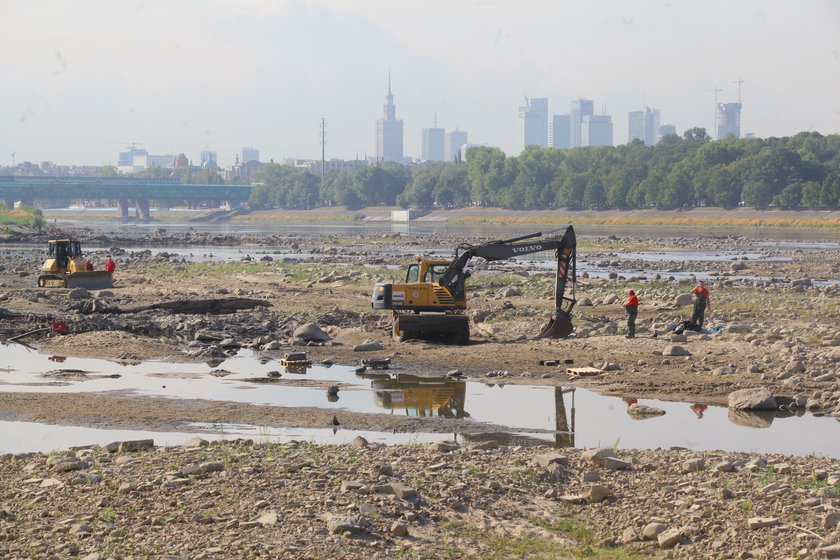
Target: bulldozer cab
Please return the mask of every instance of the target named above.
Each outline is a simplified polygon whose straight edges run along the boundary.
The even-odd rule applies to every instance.
[[[60,269],[67,269],[70,260],[81,257],[81,246],[79,241],[75,240],[50,240],[48,248],[48,258],[55,259],[56,266]]]

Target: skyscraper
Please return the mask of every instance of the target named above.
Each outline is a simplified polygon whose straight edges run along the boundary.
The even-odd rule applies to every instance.
[[[466,131],[463,131],[456,128],[455,130],[446,134],[445,149],[446,161],[455,161],[460,155],[461,147],[468,143],[468,135]]]
[[[538,146],[543,148],[547,146],[547,142],[548,98],[531,98],[525,97],[526,105],[519,107],[518,146],[521,152],[530,145]]]
[[[657,141],[657,132],[659,127],[660,113],[658,109],[652,109],[648,107],[644,107],[643,111],[634,111],[629,113],[628,142],[638,139],[643,141],[645,145],[650,146],[654,145]]]
[[[553,115],[549,125],[549,131],[548,146],[560,149],[567,149],[571,148],[571,116],[568,114]]]
[[[425,161],[434,162],[440,162],[444,161],[445,155],[445,129],[435,127],[433,128],[426,128],[422,129],[422,154],[421,159]]]
[[[593,115],[593,101],[585,99],[572,100],[570,113],[571,121],[570,126],[571,148],[583,146],[582,139],[582,125],[584,117]]]
[[[742,106],[739,101],[738,103],[720,103],[717,107],[717,118],[718,122],[717,133],[717,140],[721,140],[729,136],[733,136],[740,139],[740,132],[741,110]]]
[[[658,127],[657,134],[657,143],[665,136],[672,135],[676,136],[677,134],[676,126],[671,124],[663,124]]]
[[[383,118],[376,121],[376,156],[378,161],[389,161],[402,163],[403,159],[403,121],[396,119],[395,112],[395,107],[391,90],[390,72],[389,74],[388,85],[388,91],[386,97],[386,103],[383,107]]]
[[[241,150],[241,163],[247,163],[250,161],[254,161],[259,162],[259,150],[251,147],[243,147]]]
[[[609,115],[585,115],[581,124],[581,138],[582,146],[613,146],[613,124]]]

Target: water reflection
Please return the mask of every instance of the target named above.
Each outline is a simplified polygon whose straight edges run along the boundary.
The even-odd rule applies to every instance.
[[[411,375],[400,374],[394,377],[375,379],[370,383],[377,405],[393,412],[401,410],[409,417],[440,417],[454,419],[467,418],[471,415],[464,410],[466,394],[466,383],[443,378],[434,378]]]

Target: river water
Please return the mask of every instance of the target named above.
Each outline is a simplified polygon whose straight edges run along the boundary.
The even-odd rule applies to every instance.
[[[401,434],[321,428],[294,428],[225,424],[184,424],[169,432],[133,431],[3,421],[0,433],[0,452],[45,451],[125,439],[154,438],[158,444],[178,444],[198,433],[210,439],[250,438],[261,441],[307,440],[323,443],[346,443],[359,434],[371,441],[393,444],[446,440],[494,440],[506,443],[587,447],[604,446],[650,449],[678,446],[698,450],[748,451],[797,455],[816,454],[840,458],[840,421],[806,414],[799,417],[780,417],[733,413],[724,407],[709,406],[698,415],[691,404],[644,399],[638,402],[666,410],[664,416],[637,421],[627,414],[627,403],[619,397],[603,396],[589,390],[526,385],[507,385],[497,377],[490,383],[456,381],[439,377],[421,378],[393,369],[357,375],[354,367],[317,365],[287,372],[278,362],[245,350],[219,364],[151,362],[123,364],[100,359],[49,356],[19,345],[0,346],[0,391],[64,393],[92,392],[146,395],[179,399],[202,399],[266,405],[327,408],[339,417],[342,411],[453,418],[458,422],[456,434]],[[332,382],[341,385],[337,400],[331,400],[323,389],[269,383],[268,378],[276,376]],[[483,423],[504,427],[490,435],[478,426]],[[85,380],[55,372],[71,370],[83,371]],[[221,369],[231,373],[221,378],[210,373]]]

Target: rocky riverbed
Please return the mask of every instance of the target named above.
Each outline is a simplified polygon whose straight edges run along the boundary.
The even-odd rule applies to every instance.
[[[601,237],[580,240],[575,337],[563,341],[534,338],[551,311],[552,273],[536,263],[476,263],[470,291],[471,344],[465,347],[390,340],[390,316],[370,310],[370,289],[374,282],[401,274],[393,267],[415,253],[445,254],[463,240],[453,235],[222,236],[195,232],[171,233],[163,230],[122,238],[90,233],[86,243],[98,266],[111,253],[118,263],[115,289],[92,291],[35,288],[34,275],[43,257],[39,245],[0,249],[0,332],[5,339],[46,328],[55,316],[68,320],[71,335],[47,338],[39,331],[19,339],[46,352],[133,362],[151,359],[214,361],[247,347],[270,360],[303,349],[314,360],[357,365],[361,358],[390,359],[408,371],[516,383],[587,387],[628,397],[727,403],[734,391],[757,390],[777,412],[840,416],[840,290],[834,282],[839,251],[770,248],[737,236],[699,238]],[[762,456],[681,450],[600,452],[500,446],[494,443],[381,447],[377,445],[321,446],[238,441],[130,451],[95,449],[5,457],[1,464],[0,547],[12,557],[312,557],[571,557],[591,550],[602,557],[781,558],[840,557],[837,523],[839,461],[817,457]],[[67,395],[63,401],[34,389],[28,393],[2,393],[4,419],[171,429],[187,409],[204,404],[173,400],[168,406],[131,406],[114,396]],[[691,273],[706,276],[712,303],[707,333],[675,335],[672,327],[690,316]],[[451,431],[446,419],[399,420],[384,414],[349,414],[342,417],[342,428]],[[621,299],[629,286],[640,295],[639,338],[625,340]],[[328,420],[319,408],[284,414],[281,406],[268,423],[324,426]],[[260,302],[226,313],[159,307],[162,302]],[[241,248],[238,258],[220,262],[200,256],[207,248]],[[262,407],[225,406],[231,423],[252,417]],[[545,361],[598,368],[599,375],[579,377]],[[719,253],[721,258],[699,261],[681,259],[684,250]],[[631,256],[641,250],[665,253],[654,260]],[[305,324],[324,333],[316,338],[301,336]],[[173,246],[153,253],[143,246]],[[173,249],[193,246],[193,256]]]

